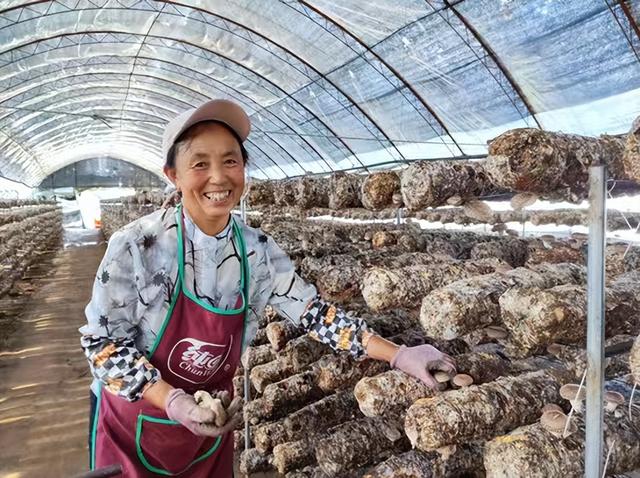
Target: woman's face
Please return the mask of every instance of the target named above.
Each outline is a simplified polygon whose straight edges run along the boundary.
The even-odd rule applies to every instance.
[[[182,203],[198,226],[206,233],[214,234],[220,231],[210,231],[204,230],[214,228],[223,221],[221,228],[225,226],[230,212],[239,202],[243,194],[245,178],[244,173],[244,165],[240,145],[231,132],[222,125],[214,123],[204,123],[195,126],[193,131],[188,136],[186,142],[177,147],[176,152],[175,168],[165,168],[165,172],[182,194]]]

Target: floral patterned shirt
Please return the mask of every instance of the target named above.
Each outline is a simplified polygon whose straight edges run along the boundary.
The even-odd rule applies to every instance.
[[[129,224],[112,235],[94,283],[92,298],[85,310],[88,323],[80,329],[82,336],[81,343],[94,377],[93,391],[103,384],[107,390],[131,401],[139,399],[146,387],[160,379],[160,373],[146,358],[155,341],[168,310],[178,275],[176,208],[156,211]],[[363,341],[367,332],[365,320],[351,316],[319,298],[315,287],[299,278],[290,259],[274,241],[260,230],[246,225],[240,218],[232,216],[243,232],[250,269],[249,304],[244,348],[252,341],[257,330],[259,318],[268,304],[280,315],[305,328],[313,338],[327,344],[335,350],[345,350],[357,357],[364,354]],[[185,258],[184,285],[191,293],[216,308],[228,309],[233,307],[240,290],[240,259],[233,237],[231,222],[216,236],[205,235],[185,213]]]

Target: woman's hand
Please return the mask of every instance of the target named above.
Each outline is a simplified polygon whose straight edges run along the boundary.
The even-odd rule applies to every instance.
[[[195,435],[204,436],[217,437],[235,429],[242,422],[242,414],[239,412],[243,403],[241,399],[232,401],[226,412],[229,417],[225,424],[219,427],[214,424],[218,415],[210,408],[202,407],[197,404],[195,398],[181,389],[172,389],[167,396],[165,407],[166,412],[169,419],[176,421],[183,425]]]
[[[377,335],[370,334],[364,338],[367,354],[370,358],[387,361],[394,367],[420,380],[433,389],[439,389],[438,384],[432,375],[431,371],[439,370],[452,375],[456,375],[456,367],[454,359],[430,345],[422,345],[413,347],[399,346]]]
[[[422,345],[413,347],[400,346],[390,363],[392,367],[396,368],[420,380],[433,389],[438,389],[438,383],[434,378],[430,371],[441,371],[447,373],[452,376],[456,374],[456,367],[454,359],[430,345]]]

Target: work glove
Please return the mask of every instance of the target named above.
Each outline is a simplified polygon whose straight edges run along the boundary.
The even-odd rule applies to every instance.
[[[449,374],[452,376],[456,374],[456,368],[455,361],[448,355],[441,352],[431,345],[423,345],[412,347],[407,347],[402,344],[390,363],[391,366],[404,372],[420,380],[429,387],[436,390],[439,389],[439,385],[431,373],[431,371],[441,371]]]
[[[185,392],[181,389],[173,389],[168,395],[165,404],[165,410],[169,419],[173,420],[181,424],[195,435],[201,436],[218,437],[236,428],[242,420],[242,416],[238,411],[242,404],[241,400],[239,405],[234,405],[237,409],[231,409],[231,403],[229,408],[226,412],[228,418],[224,424],[219,427],[216,423],[216,419],[221,423],[220,417],[213,409],[199,406],[193,396]]]

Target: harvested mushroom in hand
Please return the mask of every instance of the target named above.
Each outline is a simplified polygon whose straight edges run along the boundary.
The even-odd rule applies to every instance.
[[[455,386],[460,388],[467,387],[473,384],[474,382],[474,378],[467,374],[458,374],[453,377],[452,382]]]
[[[450,381],[451,377],[448,373],[440,371],[436,371],[433,375],[437,382],[441,384],[442,384],[446,383]]]
[[[398,350],[393,357],[390,363],[392,367],[400,370],[420,380],[432,389],[439,389],[439,384],[432,374],[438,371],[444,372],[448,375],[453,375],[457,372],[454,359],[448,355],[441,352],[433,346],[426,344],[412,347],[400,346]]]
[[[449,383],[452,379],[452,375],[446,372],[438,371],[432,374],[434,378],[438,384],[438,390],[443,391],[447,389],[449,385]]]
[[[215,420],[214,422],[217,427],[223,426],[227,421],[228,416],[222,402],[220,398],[215,398],[209,393],[205,391],[197,391],[194,395],[197,404],[201,407],[211,409],[215,414]]]
[[[228,391],[218,391],[212,395],[208,392],[204,391],[197,391],[194,395],[197,404],[201,407],[210,409],[214,411],[216,417],[214,422],[216,426],[220,427],[224,425],[230,420],[234,420],[240,422],[237,416],[242,407],[243,401],[241,397],[236,397],[232,400]]]

